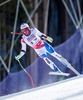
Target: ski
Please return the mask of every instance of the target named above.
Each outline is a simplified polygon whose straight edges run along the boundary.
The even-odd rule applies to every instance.
[[[49,71],[49,75],[58,75],[65,76],[69,76],[70,74],[69,73],[59,72],[55,72],[51,71],[50,73]]]
[[[55,58],[56,58],[63,64],[71,70],[77,75],[80,75],[80,73],[68,62],[65,58],[56,56]]]

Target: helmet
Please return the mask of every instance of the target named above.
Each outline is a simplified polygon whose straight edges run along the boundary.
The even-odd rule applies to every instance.
[[[23,23],[20,27],[21,30],[26,28],[30,29],[28,24],[27,23]]]

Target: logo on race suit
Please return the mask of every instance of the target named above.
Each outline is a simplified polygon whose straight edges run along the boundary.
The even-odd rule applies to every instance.
[[[32,34],[26,39],[30,42],[35,38],[37,37],[33,34]]]
[[[27,39],[29,43],[33,46],[34,46],[38,43],[40,39],[38,38],[33,34],[31,34]]]

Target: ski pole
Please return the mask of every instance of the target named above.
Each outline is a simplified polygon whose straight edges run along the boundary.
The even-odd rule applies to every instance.
[[[27,70],[26,72],[26,70],[22,65],[20,61],[21,60],[17,60],[20,66],[29,77],[31,81],[33,89],[35,86],[33,80],[31,76],[28,72]]]

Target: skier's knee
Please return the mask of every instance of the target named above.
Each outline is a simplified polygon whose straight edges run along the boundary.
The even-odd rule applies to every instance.
[[[46,56],[44,59],[46,63],[50,64],[51,62]]]
[[[46,54],[42,54],[40,57],[43,59],[47,57],[47,55]]]
[[[46,63],[50,64],[50,60],[48,59],[46,54],[44,54],[40,56]]]

